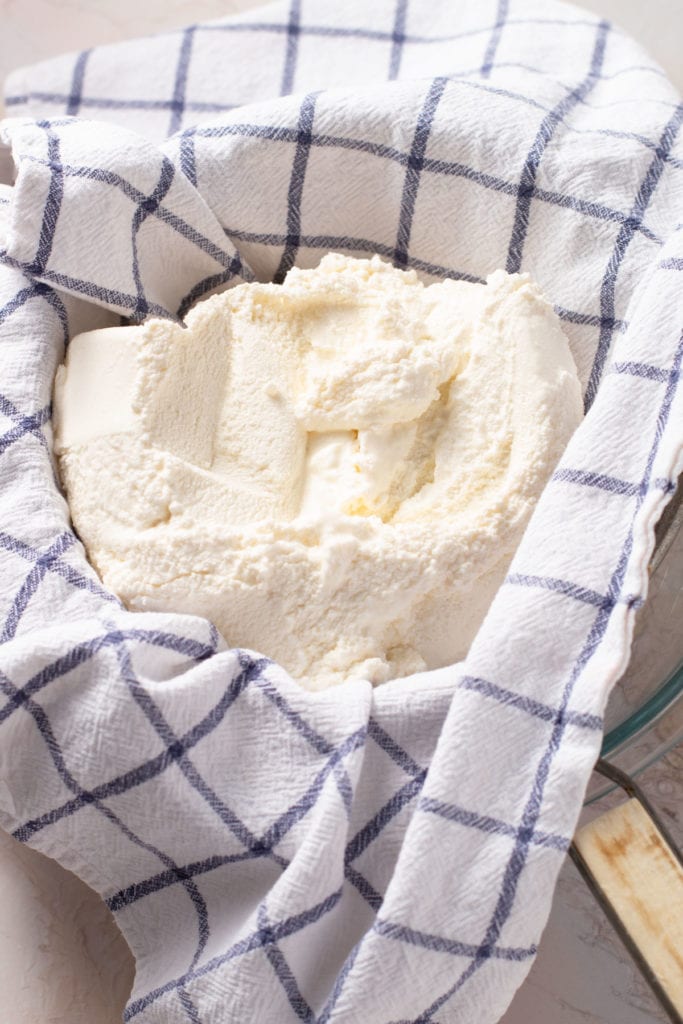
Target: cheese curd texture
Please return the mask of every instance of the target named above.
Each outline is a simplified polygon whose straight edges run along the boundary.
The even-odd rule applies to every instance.
[[[376,257],[366,261],[328,253],[316,269],[291,269],[282,285],[245,284],[199,303],[187,316],[186,327],[156,319],[139,326],[95,331],[74,337],[55,383],[55,448],[75,527],[104,583],[131,609],[193,613],[211,618],[231,646],[250,648],[277,660],[302,685],[315,690],[358,677],[376,683],[462,659],[504,575],[539,494],[583,413],[576,369],[558,318],[528,276],[493,272],[485,285],[446,280],[424,287],[414,272],[398,270]]]

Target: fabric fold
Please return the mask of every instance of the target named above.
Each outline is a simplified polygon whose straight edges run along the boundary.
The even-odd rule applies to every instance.
[[[5,260],[36,280],[110,309],[138,323],[148,316],[181,317],[198,297],[252,277],[197,190],[169,158],[142,137],[124,129],[113,128],[102,134],[92,123],[67,118],[54,121],[6,121],[1,138],[10,145],[16,170]]]

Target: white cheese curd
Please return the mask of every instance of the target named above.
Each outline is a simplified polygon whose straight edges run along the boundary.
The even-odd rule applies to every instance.
[[[398,270],[376,257],[366,261],[328,253],[316,269],[291,269],[282,285],[244,284],[200,303],[187,315],[186,327],[156,319],[139,326],[95,331],[74,337],[55,383],[55,447],[75,527],[104,583],[132,609],[194,613],[211,618],[230,645],[256,650],[280,662],[299,683],[314,690],[359,677],[377,683],[463,658],[513,555],[535,502],[583,413],[576,369],[558,318],[529,276],[493,272],[485,285],[446,280],[425,287],[413,271]]]

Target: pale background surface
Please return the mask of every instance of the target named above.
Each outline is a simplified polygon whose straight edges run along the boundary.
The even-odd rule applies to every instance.
[[[122,1010],[132,983],[133,961],[104,904],[74,876],[0,832],[0,999],[2,1024],[120,1024]],[[659,1024],[666,1019],[573,867],[568,861],[562,872],[550,920],[535,965],[504,1020],[504,1024]],[[0,0],[0,81],[11,69],[61,53],[173,28],[259,6],[255,0],[91,0]],[[581,5],[617,22],[649,50],[683,93],[683,63],[680,58],[680,42],[683,37],[683,3],[679,0],[586,0]],[[679,843],[683,843],[683,748],[679,748],[644,773],[641,783]]]
[[[11,69],[61,53],[157,32],[261,6],[262,0],[145,0],[141,3],[137,0],[0,0],[0,77],[4,78]],[[683,62],[681,58],[681,40],[683,36],[683,3],[679,0],[584,0],[578,4],[614,21],[638,40],[665,69],[673,82],[683,91]]]

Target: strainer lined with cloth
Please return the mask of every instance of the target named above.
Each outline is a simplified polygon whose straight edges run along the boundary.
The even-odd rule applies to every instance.
[[[3,135],[17,167],[16,183],[0,190],[0,580],[0,824],[80,876],[105,897],[137,959],[137,975],[125,1019],[146,1022],[487,1023],[497,1021],[530,967],[599,744],[605,699],[627,662],[635,611],[645,595],[654,526],[682,465],[683,106],[660,70],[627,37],[576,8],[554,3],[325,3],[266,7],[246,15],[50,62],[10,78]],[[556,305],[577,361],[589,412],[544,492],[511,568],[464,664],[377,687],[357,681],[320,694],[305,693],[281,668],[251,653],[230,650],[208,622],[190,616],[129,613],[101,587],[74,535],[49,453],[52,379],[69,335],[127,317],[176,316],[209,290],[252,279],[280,279],[291,265],[312,266],[330,248],[360,256],[376,252],[425,276],[479,280],[497,267],[528,270]]]

